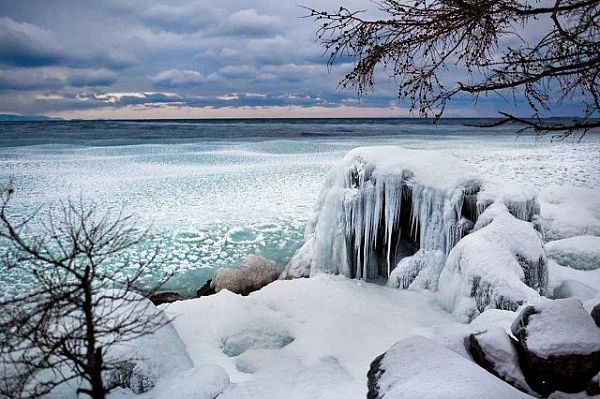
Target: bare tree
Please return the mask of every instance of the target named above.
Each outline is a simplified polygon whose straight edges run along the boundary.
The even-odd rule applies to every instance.
[[[100,213],[95,206],[87,205],[83,200],[67,202],[48,210],[43,216],[39,211],[32,216],[16,220],[11,217],[11,201],[14,191],[10,184],[0,189],[0,247],[5,249],[0,267],[0,272],[18,274],[31,279],[32,287],[29,291],[7,296],[0,303],[0,397],[19,398],[38,398],[46,395],[65,383],[77,384],[77,394],[85,394],[94,399],[100,399],[123,382],[118,377],[124,373],[123,366],[136,359],[116,358],[110,354],[113,348],[154,332],[168,323],[168,319],[154,308],[145,298],[137,293],[139,286],[156,256],[156,250],[144,260],[132,261],[125,253],[143,242],[146,232],[140,232],[130,216]],[[108,265],[115,260],[120,261],[127,273],[117,273]]]
[[[449,99],[461,94],[477,97],[486,93],[499,93],[506,96],[523,96],[531,112],[530,119],[503,112],[500,121],[494,124],[517,123],[539,134],[550,133],[563,138],[575,133],[582,134],[600,125],[600,87],[600,0],[423,0],[412,1],[382,0],[376,4],[385,17],[381,19],[365,19],[363,11],[352,11],[343,7],[333,13],[309,9],[310,15],[321,25],[316,36],[329,54],[329,65],[348,56],[355,60],[353,70],[342,79],[342,86],[353,86],[361,95],[373,87],[376,68],[380,66],[397,82],[399,99],[410,101],[411,109],[423,117],[432,116],[440,118]],[[546,121],[541,117],[562,104],[581,103],[581,116],[567,121]],[[543,32],[535,39],[523,37],[534,24]],[[451,71],[459,72],[456,76],[466,76],[463,81],[447,76]]]

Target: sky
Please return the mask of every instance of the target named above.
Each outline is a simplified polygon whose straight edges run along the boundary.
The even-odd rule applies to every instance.
[[[384,77],[378,79],[374,91],[361,99],[350,89],[342,90],[337,83],[352,64],[341,64],[328,71],[323,50],[316,42],[316,25],[296,1],[275,0],[1,0],[0,5],[0,113],[42,114],[66,118],[201,118],[224,117],[393,117],[410,116],[406,104],[397,101],[395,84]],[[470,98],[453,101],[447,109],[445,116],[496,116],[497,109],[516,107],[498,98],[482,98],[474,105]],[[351,9],[374,10],[376,5],[366,0],[306,0],[305,6],[334,11],[342,4]]]

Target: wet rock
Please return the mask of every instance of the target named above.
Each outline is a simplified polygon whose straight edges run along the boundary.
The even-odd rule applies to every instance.
[[[175,292],[162,292],[151,295],[149,298],[152,303],[157,306],[163,304],[167,303],[171,303],[177,301],[183,300],[183,297],[179,294]]]
[[[204,285],[197,290],[196,295],[198,297],[208,296],[216,294],[216,291],[212,288],[211,287],[212,279],[209,279]]]

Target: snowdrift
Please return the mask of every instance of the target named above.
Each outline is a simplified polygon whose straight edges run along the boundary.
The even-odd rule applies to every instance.
[[[282,274],[282,278],[308,277],[322,272],[362,279],[388,278],[388,285],[400,288],[422,288],[438,291],[444,279],[454,292],[445,294],[447,308],[470,319],[488,307],[514,310],[522,303],[545,293],[548,278],[541,232],[540,208],[535,191],[486,180],[474,173],[466,164],[443,152],[415,150],[387,146],[358,148],[349,152],[331,172],[321,193],[316,212],[305,233],[305,243],[295,254]],[[467,235],[476,237],[459,246],[459,242]]]

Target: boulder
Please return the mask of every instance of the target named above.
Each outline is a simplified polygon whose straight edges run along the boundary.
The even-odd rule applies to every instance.
[[[210,288],[214,289],[217,292],[226,289],[238,294],[245,295],[257,290],[278,279],[279,275],[275,263],[265,258],[251,254],[242,264],[239,268],[221,268],[217,269],[210,284]]]
[[[551,300],[524,308],[512,324],[511,331],[518,341],[517,345],[522,369],[529,386],[542,395],[547,395],[555,391],[574,393],[584,391],[592,379],[600,370],[600,330],[578,299],[570,298],[569,299]]]
[[[426,338],[418,336],[414,336],[398,342],[372,362],[368,374],[368,399],[384,398],[389,399],[412,398],[451,398],[476,399],[512,398],[517,399],[530,397],[489,373],[471,361],[448,349]]]
[[[534,392],[528,385],[520,368],[517,350],[513,341],[500,326],[488,329],[489,330],[469,335],[465,340],[465,345],[469,353],[475,362],[489,372],[518,389],[529,394]]]
[[[149,298],[152,303],[156,306],[167,303],[171,303],[177,301],[183,300],[183,298],[179,293],[173,292],[161,292],[153,294],[149,296]]]
[[[591,396],[596,395],[600,395],[600,373],[593,377],[592,379],[586,388],[586,393]]]
[[[209,296],[217,293],[216,292],[213,288],[211,288],[212,279],[209,279],[204,285],[197,290],[196,295],[198,297]]]
[[[600,303],[595,306],[594,307],[591,312],[591,316],[597,326],[600,327]]]

